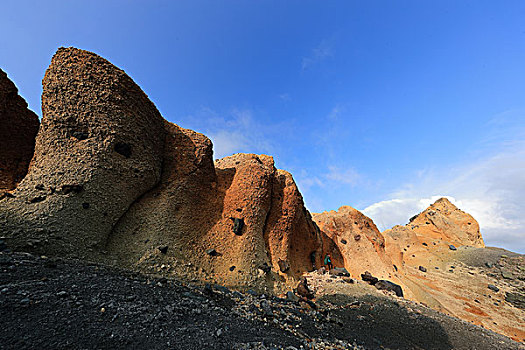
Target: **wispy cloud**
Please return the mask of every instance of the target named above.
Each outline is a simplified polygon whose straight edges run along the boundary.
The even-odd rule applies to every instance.
[[[191,128],[202,132],[212,140],[213,144],[215,158],[220,158],[231,155],[235,153],[261,153],[275,155],[278,151],[279,137],[282,137],[293,130],[289,121],[285,121],[274,123],[264,123],[257,119],[254,112],[250,109],[242,109],[234,108],[226,112],[220,113],[208,107],[203,107],[190,116],[186,116],[185,120],[189,123]]]
[[[286,101],[286,102],[291,101],[291,96],[287,93],[282,93],[284,94],[280,94],[279,97],[281,100]]]
[[[311,53],[307,56],[302,58],[302,70],[305,70],[327,58],[333,57],[334,53],[333,46],[331,42],[327,40],[323,40],[318,46],[313,49]]]

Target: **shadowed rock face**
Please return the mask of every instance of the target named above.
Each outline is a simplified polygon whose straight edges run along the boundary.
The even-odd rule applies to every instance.
[[[155,185],[160,179],[162,155],[164,144],[164,121],[155,107],[140,88],[122,71],[104,59],[90,52],[71,48],[60,48],[54,56],[43,80],[42,108],[43,112],[42,122],[36,139],[35,152],[29,172],[14,193],[15,198],[6,198],[0,202],[0,224],[9,231],[11,243],[20,246],[32,245],[45,252],[80,256],[89,256],[103,244],[115,224],[137,198]]]
[[[38,116],[33,112],[27,108],[27,104],[23,98],[18,95],[18,90],[12,81],[10,81],[6,73],[0,69],[0,190],[13,190],[26,174],[34,151],[35,138],[38,131],[39,125]]]

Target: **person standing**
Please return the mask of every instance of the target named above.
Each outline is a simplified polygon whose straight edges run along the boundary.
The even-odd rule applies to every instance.
[[[328,253],[325,257],[324,262],[325,265],[327,265],[328,271],[332,270],[334,268],[332,263],[331,258],[329,254]]]

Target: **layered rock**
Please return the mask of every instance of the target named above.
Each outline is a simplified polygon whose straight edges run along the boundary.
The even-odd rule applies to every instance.
[[[37,250],[52,253],[79,256],[90,256],[101,248],[116,223],[136,199],[154,186],[160,179],[162,156],[164,144],[164,120],[143,91],[122,71],[109,62],[93,53],[72,48],[60,48],[54,56],[43,80],[42,108],[43,114],[42,122],[36,139],[35,152],[29,172],[13,194],[15,198],[6,198],[0,201],[0,224],[5,230],[12,245],[27,248],[32,245]]]
[[[383,237],[372,220],[364,215],[360,211],[348,206],[343,206],[337,211],[330,211],[317,214],[313,214],[314,219],[328,239],[325,243],[323,255],[330,254],[335,266],[343,266],[354,276],[358,276],[367,271],[383,279],[392,278],[395,272],[392,262],[385,252],[385,242]]]
[[[32,157],[34,152],[35,139],[39,126],[38,116],[28,108],[26,101],[18,95],[18,91],[14,83],[10,80],[5,72],[0,69],[0,192],[7,190],[13,190],[26,174]]]

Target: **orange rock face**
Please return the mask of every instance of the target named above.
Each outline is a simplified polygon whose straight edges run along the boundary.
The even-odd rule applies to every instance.
[[[313,214],[314,219],[327,239],[323,251],[323,256],[327,253],[331,255],[334,266],[339,266],[344,267],[355,277],[359,276],[366,271],[370,271],[373,275],[382,279],[392,279],[395,270],[390,259],[386,254],[385,249],[385,241],[383,237],[372,220],[364,215],[360,211],[348,206],[343,206],[337,211],[330,211],[317,214]]]
[[[206,147],[186,148],[182,139],[167,137],[172,150],[188,149],[184,160],[173,162],[166,160],[161,185],[135,203],[117,226],[108,245],[108,250],[127,265],[134,265],[143,270],[156,271],[163,265],[173,273],[181,276],[219,282],[229,286],[257,288],[264,289],[277,283],[298,278],[303,272],[312,270],[315,264],[319,265],[320,235],[304,206],[301,196],[290,174],[274,168],[273,158],[265,155],[237,154],[211,163],[211,143],[202,135],[195,133],[186,144],[202,145]],[[163,245],[170,246],[166,254],[161,253],[157,247]],[[174,153],[167,151],[168,158],[173,159]]]
[[[428,259],[432,255],[439,251],[449,251],[449,244],[457,247],[465,245],[476,247],[485,247],[477,222],[471,215],[460,210],[445,198],[441,198],[425,210],[411,219],[410,223],[404,226],[397,226],[383,232],[386,242],[387,252],[394,262],[400,265],[408,264],[414,266]]]
[[[26,174],[34,151],[35,138],[39,127],[39,123],[38,116],[33,112],[27,108],[27,104],[23,98],[18,95],[18,91],[13,82],[9,80],[6,73],[0,69],[0,190],[13,190]]]

